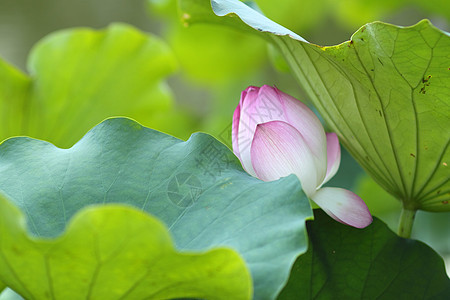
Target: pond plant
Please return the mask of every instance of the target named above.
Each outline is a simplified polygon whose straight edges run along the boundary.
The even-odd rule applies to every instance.
[[[85,28],[69,29],[51,34],[34,47],[28,60],[28,75],[0,58],[0,299],[419,299],[449,299],[450,283],[442,257],[425,243],[410,238],[416,211],[443,213],[450,211],[449,165],[450,161],[450,35],[425,20],[407,28],[376,21],[360,28],[348,42],[329,47],[318,46],[265,17],[255,7],[236,0],[180,0],[179,7],[183,25],[190,26],[197,23],[220,24],[262,39],[277,50],[330,131],[326,133],[319,119],[310,107],[269,83],[260,87],[250,86],[230,100],[237,109],[229,114],[232,150],[208,133],[194,132],[186,141],[173,136],[194,125],[174,100],[165,78],[176,70],[176,57],[162,39],[124,24],[114,24],[100,31]],[[396,234],[369,210],[362,197],[349,190],[325,185],[338,171],[341,159],[340,142],[377,184],[401,203],[402,210]]]

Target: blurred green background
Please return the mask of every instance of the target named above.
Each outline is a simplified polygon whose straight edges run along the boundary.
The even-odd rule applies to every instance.
[[[174,53],[179,68],[166,79],[172,93],[172,97],[177,110],[182,112],[183,120],[177,123],[177,117],[172,115],[154,124],[155,128],[186,140],[193,131],[202,131],[212,134],[229,146],[232,114],[239,100],[240,92],[248,86],[266,84],[273,85],[307,103],[307,99],[289,72],[276,50],[257,38],[216,25],[196,25],[187,27],[180,19],[177,0],[0,0],[0,56],[27,74],[27,57],[33,45],[50,33],[63,29],[77,27],[103,28],[116,21],[130,24],[142,31],[154,34],[166,42]],[[310,42],[321,45],[334,45],[346,41],[360,27],[366,23],[378,20],[404,26],[412,25],[425,18],[429,19],[438,28],[448,31],[450,26],[450,4],[443,0],[306,0],[302,1],[290,0],[277,1],[269,0],[256,0],[257,5],[270,18],[297,33]],[[328,185],[348,188],[358,193],[367,203],[372,213],[383,220],[396,232],[400,204],[375,184],[344,150],[341,167],[337,175]],[[428,243],[446,259],[448,271],[450,262],[450,213],[437,214],[418,212],[413,231],[413,237]],[[145,124],[146,120],[137,119]]]

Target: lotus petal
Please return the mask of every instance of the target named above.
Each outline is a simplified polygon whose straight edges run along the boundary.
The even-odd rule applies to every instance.
[[[293,126],[281,121],[274,121],[258,125],[255,134],[251,149],[252,164],[258,178],[267,181],[277,180],[278,178],[287,176],[294,173],[299,179],[306,194],[311,195],[315,193],[317,185],[316,175],[317,169],[313,158],[313,154],[303,137]]]
[[[344,224],[359,228],[364,228],[372,223],[372,217],[366,205],[362,199],[354,193],[348,190],[340,188],[335,188],[325,187],[318,190],[311,198],[317,204],[329,215],[336,220]]]

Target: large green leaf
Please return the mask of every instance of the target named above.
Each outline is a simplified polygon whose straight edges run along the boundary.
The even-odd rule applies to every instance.
[[[86,208],[78,212],[68,224],[66,233],[54,240],[32,238],[26,231],[24,216],[20,211],[0,195],[0,276],[13,289],[27,299],[164,299],[180,297],[198,297],[210,299],[251,299],[251,280],[244,263],[237,253],[229,249],[215,249],[202,254],[180,253],[175,250],[167,228],[155,218],[133,208],[121,205],[112,205]]]
[[[303,194],[300,184],[294,175],[272,182],[263,182],[247,174],[242,168],[238,160],[228,148],[210,136],[202,133],[195,134],[186,142],[144,127],[130,120],[117,118],[108,120],[95,127],[81,140],[70,149],[60,149],[46,142],[22,137],[9,139],[0,144],[0,188],[26,215],[29,230],[37,237],[55,237],[62,233],[68,221],[78,210],[91,204],[120,203],[132,205],[156,216],[166,224],[173,236],[177,248],[181,250],[206,250],[212,247],[227,246],[238,251],[247,263],[254,281],[254,298],[259,299],[273,299],[285,284],[292,266],[297,256],[307,250],[305,222],[312,214],[307,197]],[[0,278],[9,284],[5,278]]]
[[[291,276],[287,285],[280,295],[279,299],[408,299],[447,299],[450,294],[450,280],[446,274],[443,260],[428,246],[418,241],[400,238],[388,229],[386,225],[376,218],[370,226],[362,230],[355,229],[332,221],[323,211],[314,210],[314,221],[308,221],[307,226],[310,239],[310,246],[307,253],[299,257],[293,268]]]
[[[291,69],[321,114],[349,151],[373,178],[385,189],[402,201],[405,208],[411,210],[450,211],[449,151],[450,135],[450,106],[448,102],[450,91],[450,74],[448,70],[450,39],[449,34],[434,27],[426,20],[411,27],[399,27],[378,22],[365,25],[353,35],[351,41],[332,47],[321,47],[309,43],[296,34],[266,18],[241,2],[234,0],[211,0],[212,7],[217,16],[225,16],[222,23],[240,28],[253,27],[255,33],[278,45],[290,65]],[[193,22],[198,21],[218,22],[219,17],[206,13],[210,1],[183,0]]]
[[[147,35],[130,26],[122,24],[112,24],[107,29],[98,31],[82,28],[65,30],[51,34],[39,42],[30,53],[28,64],[30,76],[25,75],[0,59],[0,115],[1,119],[0,140],[17,135],[26,135],[50,141],[62,147],[68,147],[81,138],[84,133],[107,117],[125,115],[136,119],[144,124],[179,135],[187,136],[184,131],[189,131],[182,113],[178,113],[173,106],[172,96],[163,79],[174,71],[176,66],[174,55],[162,41],[155,36]],[[180,125],[178,130],[174,125],[176,117]]]

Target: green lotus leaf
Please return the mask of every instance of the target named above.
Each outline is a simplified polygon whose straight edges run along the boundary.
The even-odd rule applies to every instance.
[[[229,249],[214,249],[201,254],[193,253],[181,253],[176,251],[167,228],[155,218],[134,208],[115,204],[85,208],[76,213],[67,225],[66,233],[53,240],[32,237],[26,232],[24,215],[15,207],[0,195],[0,275],[11,288],[27,299],[158,299],[164,299],[180,297],[196,297],[212,299],[251,299],[251,279],[244,262],[237,253]]]
[[[436,28],[427,19],[411,27],[400,27],[378,22],[368,24],[359,29],[348,42],[333,47],[322,47],[309,43],[296,34],[270,20],[241,2],[234,0],[212,0],[211,4],[216,16],[207,12],[209,1],[183,0],[184,6],[189,12],[192,22],[203,21],[218,23],[221,15],[224,24],[240,28],[252,28],[254,33],[277,45],[289,64],[292,71],[332,130],[338,134],[342,143],[376,182],[402,202],[405,209],[413,211],[419,209],[429,211],[450,211],[449,151],[450,137],[450,106],[447,101],[450,94],[450,74],[448,70],[450,35]]]
[[[370,226],[362,230],[355,229],[332,221],[322,210],[314,210],[314,221],[308,221],[307,225],[310,243],[307,253],[299,257],[294,266],[288,284],[277,299],[420,299],[447,299],[450,292],[450,280],[446,274],[444,263],[441,257],[428,246],[421,242],[398,237],[382,222],[376,217]]]
[[[217,247],[226,247],[238,251],[245,261],[253,278],[254,298],[259,299],[273,299],[287,282],[290,270],[296,258],[307,250],[305,220],[312,216],[311,208],[298,180],[294,175],[272,182],[263,182],[247,174],[242,168],[238,160],[228,148],[207,134],[196,133],[186,142],[154,130],[143,127],[130,119],[117,118],[107,120],[95,127],[70,149],[60,149],[47,142],[23,137],[11,138],[0,144],[0,189],[26,216],[28,230],[35,236],[41,238],[52,238],[62,234],[68,222],[77,211],[93,204],[121,203],[131,205],[151,214],[165,223],[172,235],[177,249],[185,251],[203,251]],[[0,277],[9,287],[11,278]]]
[[[122,24],[112,24],[107,28],[99,31],[85,28],[69,29],[50,34],[35,45],[29,56],[28,63],[29,76],[0,59],[0,140],[13,136],[25,135],[50,141],[62,147],[69,147],[82,137],[89,129],[108,117],[125,115],[136,119],[146,125],[184,137],[191,133],[189,119],[174,106],[171,92],[163,80],[176,69],[176,62],[173,54],[164,42],[154,36],[143,33],[128,25]],[[173,126],[176,119],[180,127]]]

